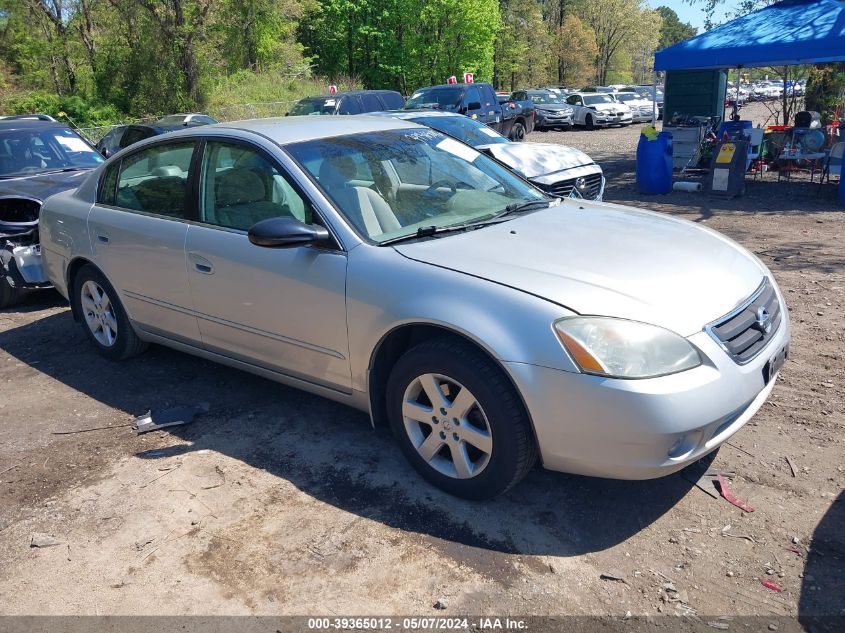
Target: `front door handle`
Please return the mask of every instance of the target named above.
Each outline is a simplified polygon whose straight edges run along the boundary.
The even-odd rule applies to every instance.
[[[190,252],[189,256],[196,271],[203,274],[214,274],[214,269],[213,264],[207,259],[196,253]]]
[[[109,241],[109,237],[105,235],[98,234],[97,237],[98,241],[104,243],[108,243]]]

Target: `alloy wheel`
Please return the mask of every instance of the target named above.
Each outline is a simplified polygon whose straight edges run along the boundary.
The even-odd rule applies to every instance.
[[[112,347],[116,341],[118,332],[117,320],[113,306],[107,294],[99,284],[92,280],[86,280],[82,287],[80,296],[81,306],[86,324],[97,342],[106,347]]]
[[[478,476],[489,463],[493,447],[491,429],[484,411],[474,395],[457,381],[442,374],[426,373],[412,380],[406,389],[403,399],[402,410],[405,431],[419,455],[433,468],[446,476],[458,479],[467,479]]]

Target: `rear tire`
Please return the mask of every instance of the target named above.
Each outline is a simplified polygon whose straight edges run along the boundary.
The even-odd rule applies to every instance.
[[[142,353],[149,345],[137,336],[113,287],[100,270],[91,264],[85,264],[74,278],[72,300],[86,335],[101,355],[111,360],[123,360]]]
[[[537,450],[528,416],[517,392],[502,370],[480,352],[465,342],[449,337],[442,337],[423,342],[406,352],[395,365],[388,380],[386,395],[388,415],[393,432],[406,458],[427,481],[453,495],[474,500],[488,499],[507,491],[526,475],[537,459]]]
[[[10,285],[6,276],[1,274],[0,275],[0,309],[1,309],[13,306],[19,303],[27,293],[25,291]]]
[[[526,129],[524,125],[519,122],[515,122],[512,127],[509,136],[511,141],[518,142],[524,141],[526,134]]]

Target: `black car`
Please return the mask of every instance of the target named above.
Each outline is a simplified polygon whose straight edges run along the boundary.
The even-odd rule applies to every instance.
[[[216,120],[206,115],[169,115],[149,124],[117,125],[98,141],[95,147],[104,157],[108,157],[121,150],[142,140],[158,135],[183,129],[216,123]]]
[[[288,114],[292,116],[313,115],[351,115],[403,108],[405,101],[399,92],[388,90],[365,90],[338,93],[331,95],[326,95],[307,97],[300,100],[292,107]]]
[[[86,174],[104,160],[87,141],[71,129],[53,120],[30,117],[17,117],[0,120],[0,309],[18,302],[28,290],[51,287],[41,265],[41,255],[38,234],[38,220],[42,203],[49,196],[79,186]]]
[[[447,84],[424,87],[416,90],[405,104],[404,110],[439,110],[461,114],[485,124],[512,140],[522,140],[530,130],[522,109],[511,109],[501,104],[491,84],[483,83],[471,83],[469,84]]]

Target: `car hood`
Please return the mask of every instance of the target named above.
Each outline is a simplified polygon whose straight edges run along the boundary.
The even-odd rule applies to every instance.
[[[624,112],[629,110],[628,106],[622,104],[600,103],[588,107],[601,112]]]
[[[593,160],[582,151],[569,147],[547,143],[537,143],[522,142],[518,143],[502,143],[483,146],[481,149],[523,176],[528,179],[550,174],[580,166],[593,164]]]
[[[91,170],[81,170],[83,171],[59,172],[23,176],[6,179],[0,179],[0,198],[5,197],[17,196],[34,199],[42,202],[48,197],[57,193],[78,187]]]
[[[767,270],[753,255],[723,235],[687,221],[632,208],[584,201],[564,201],[558,206],[473,231],[395,246],[397,251],[408,258],[481,278],[541,297],[581,314],[612,316],[656,324],[688,337],[736,307],[758,287]]]

